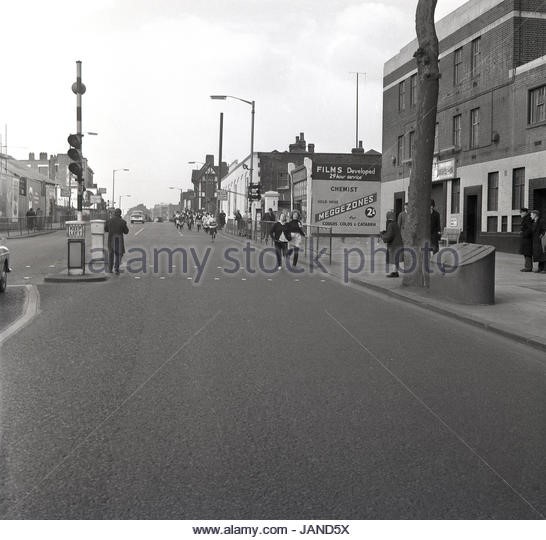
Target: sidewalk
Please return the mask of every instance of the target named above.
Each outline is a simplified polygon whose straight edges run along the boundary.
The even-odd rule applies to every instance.
[[[346,250],[357,247],[367,256],[364,271],[348,275],[350,282],[426,308],[476,325],[539,348],[546,350],[546,274],[527,273],[519,272],[523,265],[523,257],[519,255],[496,252],[495,278],[495,305],[464,305],[431,296],[428,290],[421,291],[411,290],[402,285],[402,278],[386,278],[384,256],[378,255],[375,262],[375,271],[371,272],[368,255],[370,251],[370,238],[348,239],[344,242],[337,238],[333,240],[332,253],[332,264],[328,265],[321,259],[322,264],[327,268],[330,274],[342,280],[346,271],[345,258]],[[360,257],[348,255],[349,267],[358,269]]]

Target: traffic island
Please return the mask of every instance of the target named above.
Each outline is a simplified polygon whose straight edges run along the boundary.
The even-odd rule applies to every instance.
[[[44,277],[44,282],[57,283],[64,283],[87,282],[91,283],[94,282],[103,282],[109,280],[112,274],[101,272],[89,271],[89,267],[85,273],[78,275],[72,275],[68,273],[68,268],[57,274],[48,275]]]

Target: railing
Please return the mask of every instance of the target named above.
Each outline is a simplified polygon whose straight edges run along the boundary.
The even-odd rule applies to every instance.
[[[8,237],[27,236],[57,230],[61,230],[65,228],[65,217],[62,216],[55,220],[50,216],[28,216],[20,218],[0,218],[0,234],[7,234]]]
[[[270,234],[275,222],[271,221],[241,220],[238,222],[234,219],[228,219],[224,228],[225,232],[232,235],[250,239],[254,242],[266,245],[273,245],[273,241]],[[325,249],[331,265],[332,257],[332,228],[328,227],[305,224],[302,225],[306,235],[301,247],[302,251],[306,255],[312,256],[313,253],[317,254]]]

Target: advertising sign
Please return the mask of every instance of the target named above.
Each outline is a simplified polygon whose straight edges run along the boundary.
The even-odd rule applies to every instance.
[[[455,176],[455,159],[440,161],[434,158],[433,164],[432,181],[439,181],[449,179],[453,179]]]
[[[226,190],[225,190],[219,189],[221,190],[217,190],[217,194],[218,200],[223,201],[227,201],[228,199],[228,194]]]
[[[86,227],[85,223],[81,222],[66,222],[67,237],[73,239],[85,239],[85,235]]]
[[[61,196],[64,197],[70,197],[70,188],[61,188]]]
[[[332,234],[375,235],[380,232],[379,214],[379,201],[381,189],[380,176],[380,169],[378,165],[371,166],[365,165],[313,164],[312,171],[312,213],[311,217],[313,225],[332,227]]]
[[[91,204],[98,204],[102,202],[102,197],[99,195],[92,195],[91,194],[90,199]]]

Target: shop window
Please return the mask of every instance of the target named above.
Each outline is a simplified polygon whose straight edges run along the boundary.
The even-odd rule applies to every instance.
[[[498,217],[496,216],[488,216],[487,219],[487,232],[497,232],[498,224]]]

